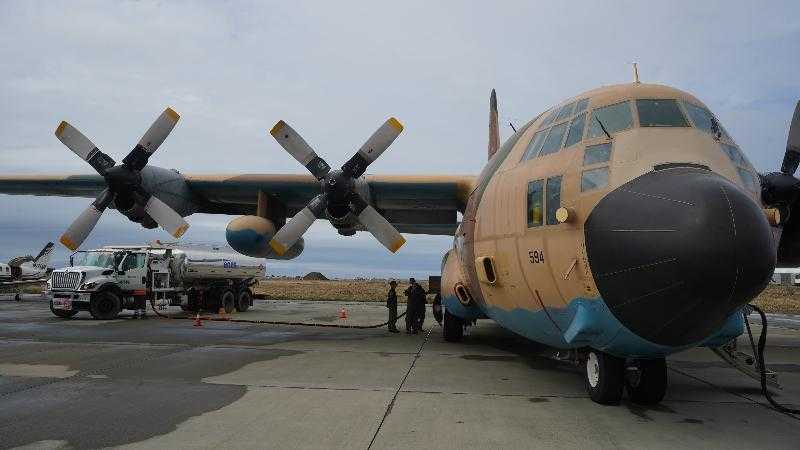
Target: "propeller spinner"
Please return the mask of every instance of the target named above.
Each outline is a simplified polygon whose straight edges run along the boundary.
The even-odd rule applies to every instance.
[[[287,152],[310,171],[320,181],[321,192],[304,208],[281,228],[270,241],[270,245],[277,254],[282,255],[306,232],[313,222],[327,212],[332,217],[340,218],[352,213],[381,244],[394,253],[406,242],[403,236],[379,213],[355,191],[355,180],[363,174],[368,166],[377,159],[402,132],[403,126],[398,120],[392,117],[383,124],[339,170],[333,170],[293,128],[281,120],[269,132]]]
[[[73,222],[60,238],[60,242],[72,251],[76,250],[88,236],[107,207],[115,200],[122,203],[141,206],[152,219],[173,236],[179,238],[190,226],[179,214],[166,204],[146,191],[142,185],[141,170],[146,166],[149,159],[163,142],[178,122],[179,116],[173,109],[167,108],[148,129],[138,143],[124,159],[122,164],[117,165],[111,157],[101,151],[83,134],[67,122],[61,122],[55,132],[56,137],[68,148],[92,166],[105,180],[107,187]]]
[[[769,173],[762,176],[762,199],[766,205],[777,207],[781,214],[781,223],[787,222],[800,196],[800,181],[795,176],[800,160],[800,101],[797,102],[790,126],[785,153],[780,172]]]

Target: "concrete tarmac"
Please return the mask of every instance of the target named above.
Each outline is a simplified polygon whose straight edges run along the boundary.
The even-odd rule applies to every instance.
[[[445,343],[429,311],[424,335],[390,334],[385,328],[365,330],[209,322],[195,328],[190,320],[132,320],[127,312],[117,321],[94,321],[84,312],[69,320],[55,318],[39,296],[27,296],[20,302],[0,297],[0,448],[317,448],[377,449],[398,448],[668,448],[800,448],[800,420],[768,408],[756,382],[729,367],[707,349],[694,349],[668,358],[670,386],[664,403],[648,408],[625,401],[619,406],[600,406],[587,399],[580,368],[541,357],[541,348],[506,331],[489,320],[479,322],[462,344]],[[360,324],[383,323],[387,310],[380,304],[258,301],[254,310],[234,315],[238,318]],[[790,316],[771,328],[767,358],[785,388],[774,395],[781,402],[800,408],[800,330]],[[346,321],[337,317],[342,306],[349,312]],[[170,315],[182,315],[177,308],[170,308]]]

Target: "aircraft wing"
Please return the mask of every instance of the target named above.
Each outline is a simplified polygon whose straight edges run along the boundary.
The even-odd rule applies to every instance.
[[[363,179],[368,191],[369,202],[377,209],[402,233],[419,234],[453,235],[458,222],[457,212],[463,211],[474,182],[475,176],[440,176],[366,175]],[[312,176],[292,174],[243,174],[239,175],[182,175],[191,194],[194,211],[207,214],[250,215],[255,214],[259,190],[263,191],[271,201],[276,201],[286,209],[288,216],[293,216],[320,192],[319,182]],[[97,175],[78,175],[14,176],[0,176],[0,194],[75,197],[95,198],[106,186],[102,177]]]

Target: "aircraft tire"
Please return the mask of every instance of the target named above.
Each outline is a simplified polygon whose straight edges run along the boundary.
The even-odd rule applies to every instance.
[[[90,313],[93,318],[101,320],[111,320],[116,318],[121,310],[121,300],[116,294],[110,291],[104,291],[93,295],[90,304]]]
[[[446,308],[445,308],[442,328],[444,340],[448,342],[459,342],[463,339],[464,325],[464,320],[448,312]]]
[[[245,288],[240,290],[237,298],[236,306],[236,310],[240,312],[244,312],[248,310],[251,304],[252,300],[252,293],[249,288]]]
[[[236,302],[236,297],[232,290],[227,289],[222,292],[220,299],[220,307],[223,308],[226,314],[231,314],[235,310]]]
[[[652,360],[639,360],[635,362],[639,369],[638,377],[625,377],[625,387],[632,402],[651,405],[659,403],[664,397],[667,387],[667,369],[664,357]]]
[[[624,383],[625,361],[609,354],[592,349],[588,352],[586,360],[584,372],[586,389],[591,399],[597,403],[604,404],[618,404],[622,398]]]
[[[53,304],[51,299],[50,304],[50,309],[53,314],[58,317],[66,319],[75,316],[78,312],[78,310],[73,310],[75,309],[68,311],[62,310],[58,310],[54,309]]]

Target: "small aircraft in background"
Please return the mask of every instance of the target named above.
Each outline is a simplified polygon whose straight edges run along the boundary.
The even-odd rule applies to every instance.
[[[800,162],[800,102],[795,110],[781,171],[759,175],[710,109],[690,93],[664,85],[640,83],[637,75],[633,83],[606,86],[576,95],[534,117],[500,146],[496,95],[490,97],[488,161],[479,175],[435,175],[393,176],[364,174],[404,129],[394,117],[387,120],[340,169],[334,169],[289,125],[279,120],[269,134],[312,175],[282,174],[187,175],[147,164],[179,119],[168,107],[119,165],[74,127],[62,121],[55,136],[100,175],[0,175],[0,194],[96,197],[59,240],[74,251],[85,239],[109,206],[149,229],[159,225],[177,238],[189,227],[183,218],[194,213],[240,215],[228,224],[225,237],[236,252],[255,257],[295,257],[303,251],[302,236],[316,219],[328,220],[344,237],[365,229],[393,253],[406,242],[401,233],[451,235],[455,244],[442,260],[443,335],[446,341],[460,341],[466,328],[478,319],[491,319],[512,332],[570,354],[571,361],[582,365],[587,392],[596,403],[619,403],[625,390],[635,403],[660,403],[667,389],[666,356],[697,346],[717,348],[733,341],[744,332],[743,307],[763,290],[777,266],[800,265],[800,215],[793,211],[800,203],[800,181],[794,176]],[[463,149],[452,149],[454,158],[464,158]]]
[[[0,287],[7,286],[12,286],[21,289],[26,285],[37,284],[45,282],[51,270],[48,266],[55,246],[52,242],[48,242],[42,249],[36,257],[30,255],[14,257],[6,264],[0,262]],[[21,299],[21,292],[18,292],[15,296],[16,301]]]

